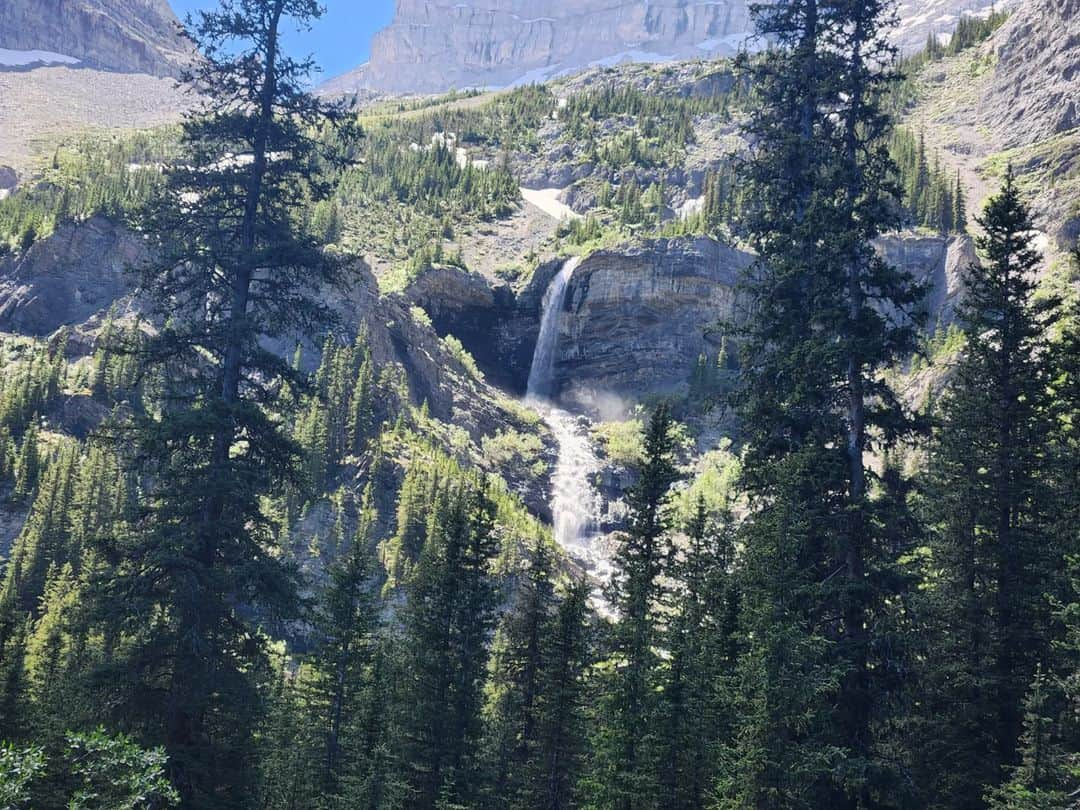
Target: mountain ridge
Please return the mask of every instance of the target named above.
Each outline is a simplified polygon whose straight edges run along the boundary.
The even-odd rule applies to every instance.
[[[668,61],[698,57],[725,57],[734,55],[751,36],[750,0],[578,0],[572,3],[550,0],[398,0],[393,22],[373,38],[370,60],[356,69],[326,81],[319,90],[327,95],[346,94],[367,90],[391,93],[427,93],[472,87],[502,87],[552,79],[587,67],[625,61]],[[906,53],[920,48],[930,34],[949,34],[963,13],[986,14],[990,9],[1016,5],[1017,0],[907,0],[898,7],[900,23],[893,40]]]

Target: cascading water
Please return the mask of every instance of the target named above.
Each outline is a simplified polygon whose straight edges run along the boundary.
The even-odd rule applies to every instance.
[[[541,325],[528,380],[527,402],[538,411],[553,433],[558,446],[558,457],[552,480],[553,486],[552,513],[555,540],[570,556],[600,581],[606,581],[610,574],[610,562],[598,546],[600,502],[592,481],[601,466],[592,448],[589,438],[578,417],[559,407],[552,401],[555,363],[559,339],[559,322],[569,283],[581,259],[575,257],[566,261],[549,286],[543,299]]]
[[[580,263],[580,257],[572,257],[566,261],[551,282],[543,297],[540,330],[533,356],[527,387],[527,396],[531,399],[547,400],[551,397],[554,374],[554,367],[559,335],[559,317],[564,305],[569,282]]]

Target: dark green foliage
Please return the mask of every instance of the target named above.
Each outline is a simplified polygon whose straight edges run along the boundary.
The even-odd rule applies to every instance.
[[[607,597],[617,616],[611,635],[611,668],[602,682],[594,767],[595,801],[602,806],[627,809],[653,807],[658,800],[657,770],[659,766],[655,724],[658,714],[656,692],[660,685],[658,647],[662,639],[661,606],[668,590],[662,578],[668,562],[670,517],[667,505],[670,489],[677,479],[674,456],[675,445],[670,414],[666,404],[656,408],[645,431],[640,479],[627,494],[629,510],[628,527],[615,554],[615,566]]]
[[[592,647],[587,626],[590,617],[588,584],[580,583],[569,589],[560,602],[553,621],[548,628],[548,639],[541,682],[542,688],[537,698],[535,717],[535,741],[526,770],[522,795],[527,807],[548,810],[566,810],[578,806],[577,795],[578,781],[586,766],[585,680],[587,668],[592,663]]]
[[[947,43],[943,44],[938,34],[932,33],[928,36],[926,46],[921,54],[909,60],[905,66],[911,68],[926,62],[939,61],[944,58],[957,55],[971,47],[986,40],[1003,25],[1009,16],[1009,12],[995,9],[990,14],[983,16],[968,14],[961,15],[956,27],[950,36]]]
[[[898,167],[903,180],[904,190],[903,200],[912,224],[929,228],[945,234],[967,232],[965,197],[958,172],[954,175],[943,170],[938,156],[931,162],[926,150],[925,137],[921,133],[917,141],[909,131],[900,129],[893,132],[890,152]]]
[[[499,548],[495,530],[495,507],[481,482],[450,483],[430,505],[431,518],[422,552],[407,585],[408,600],[404,617],[402,730],[409,806],[419,808],[474,807],[481,794],[480,767],[477,746],[481,731],[480,712],[487,661],[487,643],[494,626],[497,593],[490,569]]]
[[[707,96],[677,95],[649,92],[631,85],[611,82],[570,96],[558,115],[565,124],[567,136],[574,141],[583,142],[595,155],[601,165],[616,169],[632,166],[651,168],[676,165],[696,138],[694,130],[695,118],[710,113],[727,115],[730,101],[728,93],[722,92]],[[601,139],[598,123],[608,119],[628,120],[635,125],[631,128],[610,139]]]
[[[0,254],[92,213],[126,214],[151,201],[137,222],[161,257],[142,274],[152,308],[143,321],[109,313],[91,355],[64,359],[65,332],[48,342],[0,339],[0,530],[21,523],[0,574],[0,807],[191,807],[284,810],[768,808],[1046,810],[1072,806],[1080,792],[1080,577],[1065,562],[1080,551],[1080,311],[1058,322],[1059,302],[1038,292],[1030,222],[1011,176],[981,221],[983,264],[969,270],[961,326],[942,324],[916,362],[918,287],[873,252],[873,238],[903,224],[959,232],[968,215],[959,177],[938,168],[919,138],[891,131],[884,98],[897,87],[885,38],[886,3],[783,0],[755,11],[776,47],[748,61],[730,90],[697,97],[707,78],[674,98],[651,71],[643,88],[600,81],[561,107],[549,88],[525,87],[470,104],[478,93],[387,103],[365,118],[366,140],[303,91],[306,64],[268,59],[277,11],[305,20],[317,11],[310,0],[228,0],[198,26],[209,61],[197,69],[209,88],[232,88],[175,133],[60,148],[43,181],[0,202]],[[746,316],[715,353],[698,357],[678,413],[703,446],[715,438],[704,413],[739,383],[741,490],[724,500],[714,465],[683,492],[675,459],[683,432],[663,406],[651,416],[603,609],[516,493],[491,472],[494,442],[542,442],[526,414],[486,438],[480,426],[499,419],[487,398],[459,424],[444,423],[410,398],[409,370],[374,363],[385,347],[335,329],[324,307],[371,218],[409,274],[463,261],[462,243],[479,220],[508,215],[519,201],[507,154],[539,148],[538,129],[556,119],[610,175],[596,187],[597,211],[559,228],[555,238],[590,247],[620,233],[744,235],[763,259],[745,277]],[[752,91],[746,162],[705,171],[700,212],[671,222],[666,181],[699,132]],[[928,459],[892,383],[927,367],[952,390],[937,406]],[[932,46],[911,69],[980,41],[1000,20],[965,19],[949,47]],[[87,442],[64,436],[68,403],[111,414]],[[458,163],[457,144],[500,156],[486,169]],[[468,352],[448,337],[453,382],[462,380]],[[265,349],[298,345],[291,364]]]
[[[1057,723],[1049,713],[1053,707],[1052,686],[1040,666],[1024,703],[1023,733],[1019,741],[1018,752],[1020,761],[1004,784],[990,791],[986,805],[993,810],[1055,810],[1069,806],[1070,794],[1068,787],[1070,783],[1066,756],[1059,742]]]
[[[325,748],[322,771],[322,793],[329,803],[346,797],[351,806],[372,804],[363,797],[364,790],[349,790],[356,782],[365,783],[363,776],[367,751],[361,742],[373,730],[355,727],[356,720],[365,717],[365,701],[370,699],[370,692],[382,686],[370,682],[379,623],[373,537],[374,514],[370,489],[364,495],[357,531],[352,541],[330,571],[330,580],[316,624],[317,646],[312,662],[316,671],[312,708],[323,717]]]
[[[7,744],[0,748],[0,805],[13,810],[24,807],[63,807],[69,810],[159,810],[179,805],[179,796],[165,777],[166,757],[162,749],[142,749],[131,739],[122,735],[110,736],[100,729],[88,733],[67,735],[61,752],[52,760],[39,748],[17,749]],[[49,792],[61,791],[55,798]]]
[[[734,715],[730,698],[733,679],[741,647],[738,637],[739,595],[733,572],[735,561],[734,534],[728,514],[715,519],[709,515],[702,495],[690,524],[685,527],[687,546],[676,553],[668,574],[677,585],[671,600],[671,613],[663,644],[669,655],[664,675],[659,718],[659,806],[672,809],[699,810],[711,806],[711,798],[718,775],[722,748],[731,739]]]
[[[905,801],[896,766],[882,747],[894,685],[886,677],[896,665],[885,616],[894,591],[893,554],[876,521],[867,456],[887,449],[912,426],[880,371],[906,358],[915,348],[917,324],[909,315],[922,295],[910,276],[888,265],[873,250],[872,239],[896,225],[895,167],[884,146],[891,123],[883,108],[883,97],[896,80],[884,34],[891,17],[886,2],[827,4],[796,0],[757,7],[758,33],[775,38],[777,48],[749,65],[756,97],[746,135],[755,144],[742,175],[752,190],[743,223],[760,258],[744,282],[752,316],[743,332],[741,412],[748,440],[744,482],[752,499],[744,533],[744,629],[750,647],[743,659],[739,727],[723,780],[725,799],[737,807],[896,806]]]
[[[529,569],[523,573],[523,580],[515,604],[500,625],[494,640],[485,733],[492,780],[491,791],[493,798],[509,807],[525,807],[527,768],[537,758],[539,696],[546,685],[543,681],[547,639],[556,603],[550,552],[539,540],[533,547]]]
[[[455,153],[454,142],[442,138],[434,142],[426,141],[416,149],[402,149],[401,133],[376,129],[369,134],[364,154],[366,159],[363,167],[346,174],[342,182],[341,195],[346,204],[352,204],[361,199],[370,198],[386,204],[407,204],[422,212],[438,217],[451,215],[474,214],[484,219],[499,218],[513,211],[520,195],[516,181],[506,168],[498,165],[485,169],[460,164]]]
[[[981,259],[965,275],[966,296],[960,312],[968,340],[950,393],[945,399],[930,462],[930,502],[934,534],[934,588],[926,593],[939,626],[934,642],[934,665],[930,670],[931,744],[927,746],[927,784],[936,784],[938,806],[981,807],[981,787],[997,783],[1001,767],[1015,764],[1016,748],[1022,729],[1021,704],[1040,661],[1049,661],[1050,607],[1046,594],[1062,594],[1064,547],[1055,547],[1050,531],[1057,499],[1054,495],[1050,385],[1053,368],[1047,330],[1060,305],[1055,299],[1037,297],[1033,271],[1041,261],[1031,244],[1033,226],[1010,171],[1000,194],[990,200],[979,222],[986,233],[976,239]]]
[[[312,64],[287,57],[280,49],[279,27],[316,19],[322,11],[313,0],[227,0],[219,11],[200,13],[193,34],[205,58],[186,79],[200,91],[205,104],[183,123],[179,159],[166,170],[163,188],[137,220],[157,247],[154,261],[139,270],[152,313],[164,326],[140,347],[145,368],[168,377],[157,407],[116,426],[142,487],[131,520],[132,532],[102,539],[95,546],[114,569],[95,587],[96,613],[116,647],[101,674],[114,721],[166,746],[170,756],[170,774],[188,807],[230,807],[245,803],[253,770],[248,740],[262,709],[261,685],[269,670],[261,624],[273,625],[297,612],[294,575],[273,548],[275,538],[263,500],[298,478],[297,448],[263,406],[276,385],[297,375],[260,345],[262,338],[307,333],[324,320],[324,306],[314,298],[318,285],[335,282],[339,266],[304,228],[299,214],[330,190],[320,179],[332,162],[315,129],[339,120],[340,111],[314,99],[304,91]]]
[[[585,624],[587,617],[587,586],[579,584],[560,597],[555,589],[552,552],[540,539],[534,545],[512,609],[504,619],[494,640],[485,719],[486,754],[490,796],[486,803],[492,807],[564,809],[575,805],[576,786],[585,749],[583,674],[589,659],[589,644]]]
[[[50,235],[58,224],[69,221],[80,221],[98,213],[116,217],[134,211],[153,195],[162,182],[160,164],[175,150],[175,131],[167,129],[156,133],[131,135],[103,140],[83,139],[59,149],[42,182],[17,189],[14,194],[0,201],[0,246],[16,246],[25,252],[37,239]]]
[[[0,362],[4,362],[4,374],[0,378],[0,427],[18,437],[37,418],[54,403],[60,392],[66,371],[65,362],[62,352],[53,352],[44,347],[26,346],[17,346],[14,351],[17,358],[1,357]],[[7,348],[0,338],[0,354],[6,355]]]
[[[297,418],[294,432],[296,440],[304,452],[307,489],[313,492],[321,491],[329,478],[347,457],[354,457],[366,451],[368,440],[377,432],[376,415],[376,372],[365,332],[361,331],[352,345],[342,345],[332,338],[325,342],[319,367],[315,375],[315,389]]]

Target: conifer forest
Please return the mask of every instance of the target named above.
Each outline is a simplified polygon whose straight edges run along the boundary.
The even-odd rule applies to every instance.
[[[1072,0],[991,5],[910,46],[898,40],[912,5],[883,0],[785,0],[745,6],[751,42],[726,57],[593,63],[516,82],[431,93],[330,92],[290,32],[316,27],[327,10],[316,0],[214,0],[184,21],[184,63],[163,81],[186,101],[167,122],[36,135],[36,157],[0,195],[0,810],[1063,810],[1080,807],[1080,117],[1080,7]],[[101,66],[0,69],[0,89],[63,74],[88,84]],[[993,95],[1016,64],[1054,76],[1057,95],[1028,77],[1023,97]],[[412,3],[438,28],[491,3]],[[396,22],[373,44],[371,77],[402,25],[419,44],[429,23]]]

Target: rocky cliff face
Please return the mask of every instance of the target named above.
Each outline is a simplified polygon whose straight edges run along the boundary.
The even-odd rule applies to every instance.
[[[393,23],[374,38],[370,63],[327,84],[327,92],[347,92],[366,87],[398,92],[437,91],[456,86],[503,86],[520,81],[537,80],[603,60],[617,61],[623,58],[651,60],[734,53],[751,28],[746,0],[469,0],[399,0]]]
[[[654,61],[706,56],[730,56],[744,45],[752,28],[749,0],[445,0],[399,0],[394,21],[374,38],[369,63],[324,85],[325,93],[346,93],[369,89],[391,92],[437,92],[456,87],[499,86],[544,79],[591,65],[629,60]],[[994,0],[908,0],[900,4],[900,24],[894,36],[898,46],[908,51],[920,48],[929,34],[951,32],[961,13],[983,13],[995,5]],[[998,9],[1017,0],[995,0]]]
[[[564,308],[559,317],[559,335],[554,370],[554,395],[587,407],[604,404],[608,397],[631,400],[676,389],[688,382],[695,362],[702,353],[716,355],[722,338],[714,325],[737,314],[735,290],[739,275],[754,257],[706,238],[659,239],[593,253],[584,259],[569,282]],[[527,284],[515,294],[503,282],[491,283],[480,275],[453,267],[430,267],[411,284],[405,295],[406,300],[425,309],[439,334],[457,336],[473,354],[491,381],[506,389],[523,394],[538,337],[544,293],[564,263],[559,258],[540,264]],[[945,237],[905,233],[885,236],[876,241],[877,249],[891,264],[912,274],[929,292],[923,306],[929,330],[952,321],[961,291],[962,271],[976,258],[970,237]]]
[[[143,241],[99,216],[83,224],[63,224],[54,236],[38,242],[23,254],[0,259],[0,331],[41,337],[49,335],[62,326],[81,324],[108,307],[130,289],[124,268],[145,258]]]
[[[1080,0],[1032,0],[1021,5],[996,38],[998,59],[992,84],[984,109],[987,120],[992,121],[1006,146],[1023,146],[1080,127]]]
[[[70,56],[89,66],[121,71],[165,75],[173,73],[186,57],[188,49],[177,33],[177,18],[166,0],[4,0],[0,5],[0,48],[16,50],[42,50]]]
[[[583,260],[569,283],[565,307],[559,323],[560,335],[555,363],[555,390],[565,398],[589,402],[608,394],[638,398],[644,392],[671,390],[687,382],[697,358],[703,353],[717,353],[722,336],[712,327],[734,314],[735,288],[740,272],[752,261],[752,256],[705,238],[656,240],[617,251],[599,250]]]

